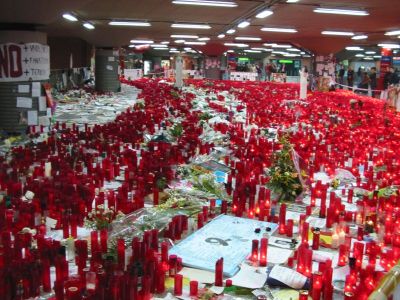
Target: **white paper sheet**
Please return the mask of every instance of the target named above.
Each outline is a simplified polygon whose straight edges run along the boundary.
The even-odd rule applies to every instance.
[[[240,267],[240,271],[234,276],[231,278],[232,282],[233,285],[252,289],[255,289],[263,287],[267,279],[267,277],[266,268],[259,268],[247,265],[248,264],[243,263]]]
[[[17,102],[16,107],[23,108],[32,108],[32,98],[22,97],[17,97]]]
[[[51,117],[52,115],[52,113],[51,108],[47,108],[47,111],[46,116]]]
[[[41,95],[41,83],[39,82],[33,82],[32,85],[32,97],[40,97]]]
[[[287,262],[288,258],[292,255],[293,251],[291,250],[281,248],[269,247],[268,246],[267,255],[267,259],[268,263],[277,264],[282,264]]]
[[[30,86],[28,85],[18,85],[18,93],[29,93],[30,90]]]
[[[46,97],[42,96],[43,97],[39,97],[38,102],[39,111],[46,111],[47,108]]]
[[[108,61],[110,62],[114,62],[115,61],[115,57],[108,57]]]
[[[48,126],[50,125],[50,121],[49,117],[45,116],[41,116],[39,117],[38,118],[38,124],[44,126]]]
[[[38,125],[38,112],[36,111],[28,111],[27,115],[28,119],[28,126]]]
[[[113,70],[113,66],[111,65],[106,65],[106,69],[112,71]]]
[[[190,279],[191,280],[195,280],[199,282],[209,284],[214,283],[215,279],[215,275],[214,272],[185,267],[178,273],[185,277]]]

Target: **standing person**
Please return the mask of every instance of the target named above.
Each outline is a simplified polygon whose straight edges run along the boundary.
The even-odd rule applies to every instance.
[[[308,72],[307,67],[303,67],[302,70],[299,71],[300,75],[300,99],[302,99],[303,100],[307,98],[307,94],[308,76]]]
[[[348,86],[352,89],[353,89],[354,83],[354,70],[349,65],[347,73],[347,78]]]
[[[358,86],[359,89],[363,89],[361,90],[357,91],[362,94],[368,94],[368,90],[370,82],[371,81],[369,77],[367,72],[364,72],[362,76],[362,79],[359,85]]]
[[[339,84],[342,85],[344,84],[344,81],[345,69],[343,65],[341,65],[338,75],[339,79]],[[343,87],[344,86],[340,86],[341,90]]]
[[[377,78],[376,67],[372,67],[370,70],[369,79],[370,77],[370,85],[372,92],[372,97],[376,96],[375,95],[375,91],[377,86]]]

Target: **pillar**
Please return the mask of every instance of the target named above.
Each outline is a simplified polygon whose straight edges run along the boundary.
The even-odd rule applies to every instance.
[[[110,92],[116,92],[120,91],[120,87],[119,74],[118,70],[119,68],[119,55],[117,50],[109,49],[96,49],[95,60],[95,85],[97,91]]]

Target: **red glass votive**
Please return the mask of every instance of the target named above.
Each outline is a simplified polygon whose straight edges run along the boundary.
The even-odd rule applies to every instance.
[[[288,237],[292,237],[293,235],[293,229],[294,223],[293,219],[288,219],[286,223],[286,234]]]
[[[309,292],[305,290],[301,290],[303,291],[299,291],[299,296],[298,300],[308,300],[309,296]]]
[[[204,224],[203,213],[199,213],[198,215],[197,224],[198,229],[202,228]]]
[[[196,281],[192,280],[191,282],[190,280],[190,296],[192,296],[197,297],[198,293],[198,281]]]
[[[268,239],[264,238],[262,238],[260,244],[260,266],[267,266],[267,253],[268,243]]]
[[[253,240],[252,241],[252,248],[250,260],[253,262],[257,262],[258,260],[258,252],[259,244],[259,240],[255,240],[257,239]]]
[[[223,258],[221,258],[216,262],[215,277],[215,286],[223,286]]]
[[[182,288],[183,280],[183,276],[179,274],[176,274],[174,277],[174,294],[175,296],[179,296],[182,295]]]
[[[313,250],[317,250],[319,249],[320,239],[320,232],[319,228],[315,228],[313,231],[313,239],[312,248]]]

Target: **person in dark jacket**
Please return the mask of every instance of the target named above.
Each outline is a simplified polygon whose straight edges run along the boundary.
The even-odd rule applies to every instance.
[[[372,97],[376,96],[375,95],[374,89],[375,91],[377,87],[377,78],[376,67],[372,67],[370,71],[369,77],[370,79],[370,84],[372,92]]]
[[[389,85],[399,84],[399,77],[397,73],[396,73],[394,68],[392,66],[389,70],[389,72],[385,74],[384,79],[384,88],[385,90],[388,89]]]
[[[349,65],[347,73],[347,77],[348,87],[349,85],[352,89],[354,85],[354,71]]]
[[[370,79],[367,72],[364,72],[362,76],[362,79],[359,85],[358,86],[359,89],[363,89],[362,90],[358,90],[359,93],[367,95],[368,94],[368,90],[370,82]]]

